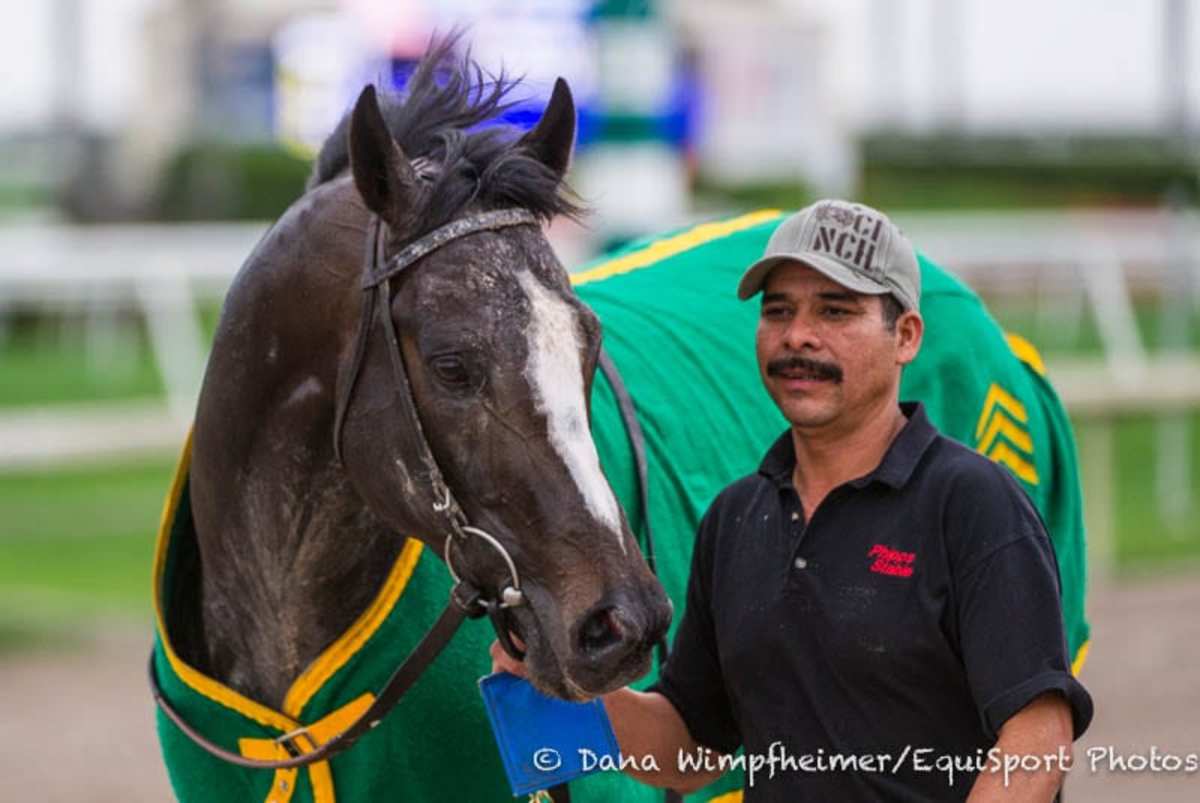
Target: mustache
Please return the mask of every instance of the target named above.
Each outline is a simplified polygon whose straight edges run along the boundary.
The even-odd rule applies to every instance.
[[[772,360],[767,363],[766,371],[769,376],[778,376],[788,373],[798,372],[811,375],[818,380],[826,380],[839,383],[843,380],[843,371],[838,365],[795,355]]]

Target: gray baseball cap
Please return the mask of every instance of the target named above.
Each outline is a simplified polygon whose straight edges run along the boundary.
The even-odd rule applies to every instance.
[[[914,249],[905,235],[882,213],[868,206],[841,200],[821,200],[805,208],[783,221],[772,235],[761,258],[745,271],[737,287],[738,297],[744,301],[761,291],[770,271],[781,263],[797,261],[816,270],[835,282],[855,292],[877,295],[891,293],[906,310],[918,310],[920,298],[920,273]]]

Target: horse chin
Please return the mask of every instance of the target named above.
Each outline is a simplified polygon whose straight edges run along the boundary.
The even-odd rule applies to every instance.
[[[567,676],[560,671],[555,671],[550,673],[535,672],[530,674],[530,682],[542,693],[551,697],[576,702],[585,702],[598,695],[590,694],[578,686]]]
[[[581,678],[566,668],[552,655],[548,661],[540,660],[542,655],[531,651],[527,658],[530,682],[541,692],[549,696],[577,702],[586,702],[620,689],[644,676],[650,669],[652,656],[648,650],[642,657],[629,659],[613,677],[602,683],[597,683],[595,678]]]
[[[643,677],[651,669],[651,654],[648,650],[642,657],[628,659],[618,673],[607,682],[602,684],[587,683],[581,679],[571,684],[573,688],[583,695],[573,699],[586,700],[602,696],[622,688]]]

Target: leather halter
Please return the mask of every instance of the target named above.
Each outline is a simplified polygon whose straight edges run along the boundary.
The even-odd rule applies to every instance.
[[[505,619],[505,610],[525,603],[515,565],[501,543],[484,531],[471,526],[447,484],[424,436],[390,310],[392,278],[426,256],[453,241],[475,233],[522,225],[539,226],[538,218],[524,209],[506,209],[482,213],[453,221],[420,238],[384,262],[383,222],[375,215],[369,224],[362,282],[364,298],[349,380],[342,386],[337,403],[333,433],[335,456],[342,462],[341,437],[345,416],[363,361],[375,311],[386,339],[404,424],[420,434],[416,459],[439,501],[434,510],[446,520],[445,560],[455,581],[448,604],[430,630],[388,680],[368,709],[353,724],[309,752],[296,744],[301,735],[312,741],[304,727],[281,736],[276,741],[293,757],[282,760],[249,759],[213,743],[197,732],[166,700],[157,681],[153,652],[149,664],[150,689],[159,708],[192,742],[210,754],[229,763],[248,768],[277,770],[300,767],[324,760],[351,747],[361,735],[377,725],[446,646],[466,617],[489,616],[501,645],[513,657],[521,661],[525,655],[513,644]],[[457,542],[460,547],[470,538],[483,541],[502,556],[512,581],[493,598],[487,598],[478,587],[459,577],[451,562],[451,545]]]

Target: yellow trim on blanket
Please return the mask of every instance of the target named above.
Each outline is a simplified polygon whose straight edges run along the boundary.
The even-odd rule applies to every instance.
[[[743,799],[743,792],[740,790],[736,790],[711,799],[708,803],[742,803]]]
[[[1076,654],[1071,669],[1073,675],[1078,676],[1086,662],[1090,649],[1090,639],[1082,643]]]
[[[1040,375],[1045,376],[1046,372],[1044,361],[1038,350],[1030,341],[1018,334],[1006,332],[1005,336],[1010,349],[1019,360],[1027,365]]]
[[[783,212],[775,209],[764,209],[733,218],[701,224],[681,233],[651,242],[641,249],[615,257],[590,269],[571,275],[571,284],[578,286],[643,268],[720,238],[725,237],[780,217]]]
[[[293,744],[306,754],[315,750],[346,729],[365,713],[376,697],[367,692],[307,727],[306,732],[293,739]],[[337,803],[329,760],[321,760],[307,766],[315,803]],[[239,750],[244,757],[265,761],[286,759],[290,755],[275,739],[243,738],[238,741]],[[277,769],[265,803],[288,803],[295,790],[297,769]],[[292,730],[300,728],[297,723]]]
[[[304,707],[326,682],[359,651],[385,621],[405,589],[421,556],[423,543],[409,538],[397,559],[380,593],[349,629],[324,651],[294,682],[284,697],[283,710],[288,716],[299,717]]]

